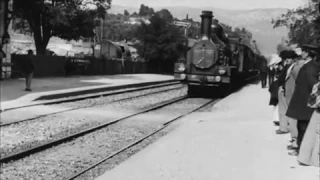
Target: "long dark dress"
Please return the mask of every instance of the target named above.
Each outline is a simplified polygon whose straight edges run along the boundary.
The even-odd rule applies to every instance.
[[[276,106],[278,103],[278,88],[279,90],[278,80],[275,81],[270,85],[269,90],[271,96],[270,98],[269,105]]]

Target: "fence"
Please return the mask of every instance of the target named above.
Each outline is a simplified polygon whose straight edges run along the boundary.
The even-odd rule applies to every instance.
[[[141,73],[145,73],[149,72],[146,63],[128,61],[124,61],[123,65],[121,61],[117,60],[100,59],[91,57],[79,58],[69,58],[57,56],[34,56],[33,59],[35,66],[34,77],[43,77],[73,75],[106,75],[119,74]],[[24,61],[27,57],[27,55],[12,55],[12,61],[13,65],[12,76],[10,76],[14,78],[23,76],[22,71]]]

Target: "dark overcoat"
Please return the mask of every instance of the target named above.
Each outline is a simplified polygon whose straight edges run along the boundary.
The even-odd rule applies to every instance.
[[[35,68],[35,66],[33,60],[33,56],[29,56],[29,54],[24,61],[21,62],[23,62],[22,65],[22,72],[26,74],[33,73],[33,72]]]
[[[268,71],[268,66],[266,61],[262,61],[262,63],[260,65],[260,72],[263,73],[267,73]]]
[[[275,68],[273,68],[269,67],[268,70],[268,75],[270,76],[274,76],[276,72]]]
[[[278,103],[278,91],[279,87],[278,84],[278,80],[275,81],[271,84],[269,88],[270,98],[269,105],[276,106]]]
[[[299,120],[307,120],[309,121],[314,111],[315,110],[307,106],[308,100],[310,95],[312,91],[313,85],[317,82],[319,73],[320,71],[320,66],[319,62],[314,62],[316,61],[312,60],[301,67],[297,78],[294,92],[286,113],[286,116]]]

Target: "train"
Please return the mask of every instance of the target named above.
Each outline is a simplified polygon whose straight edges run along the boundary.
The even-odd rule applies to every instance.
[[[201,30],[200,28],[201,35],[200,39],[196,40],[194,44],[190,45],[184,61],[176,62],[174,66],[174,78],[188,85],[188,95],[198,95],[203,93],[202,89],[213,89],[218,90],[222,94],[228,93],[241,85],[248,80],[258,77],[259,73],[259,65],[263,58],[255,42],[250,38],[233,36],[232,34],[226,34],[223,28],[219,23],[218,20],[213,20],[213,15],[212,11],[202,11],[201,18]]]

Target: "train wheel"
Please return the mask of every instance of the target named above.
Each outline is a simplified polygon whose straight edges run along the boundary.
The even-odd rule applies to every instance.
[[[224,97],[225,97],[232,93],[233,89],[233,85],[231,83],[229,84],[223,84],[220,88],[220,95]]]
[[[198,92],[198,87],[196,86],[188,85],[188,95],[191,96],[197,96]]]

